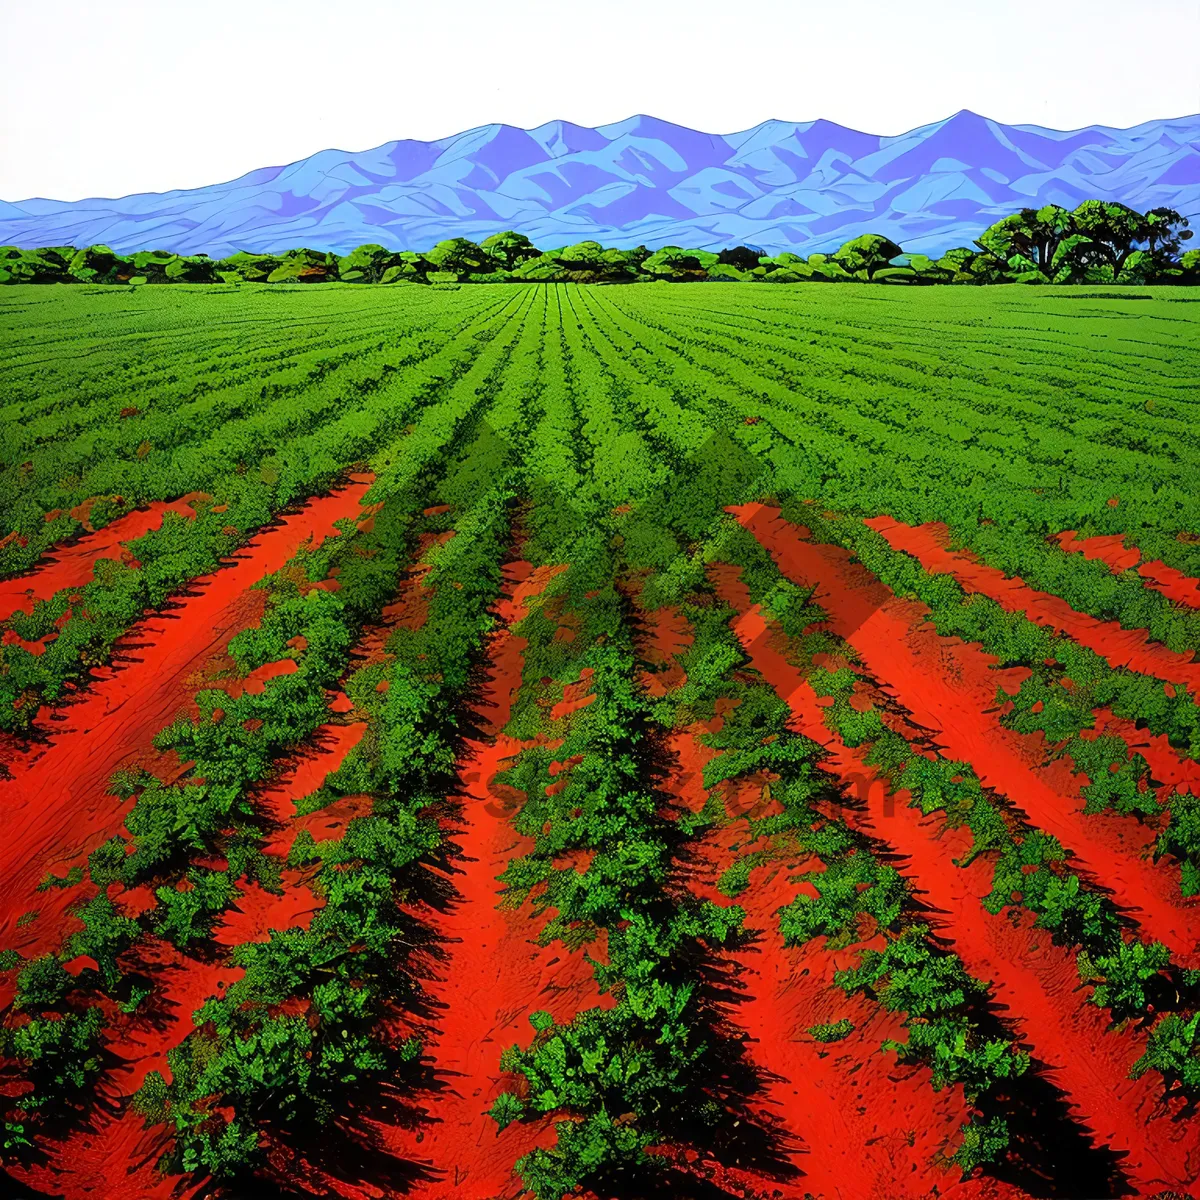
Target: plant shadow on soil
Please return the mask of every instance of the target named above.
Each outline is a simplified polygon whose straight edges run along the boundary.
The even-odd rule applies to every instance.
[[[710,1048],[703,1072],[706,1082],[705,1094],[721,1108],[721,1120],[714,1126],[699,1111],[680,1110],[664,1128],[682,1147],[703,1148],[718,1164],[780,1183],[800,1181],[804,1173],[790,1160],[799,1147],[780,1122],[753,1108],[752,1101],[771,1080],[770,1075],[749,1059],[743,1039],[723,1013],[750,999],[736,980],[736,964],[696,944],[680,968],[697,980],[704,1026],[700,1035]],[[667,746],[663,735],[653,737],[647,765],[647,784],[660,796],[660,813],[679,808],[679,802],[662,787],[668,779],[680,779],[677,757]],[[672,891],[681,895],[686,892],[685,879],[696,860],[684,834],[674,827],[674,818],[668,818],[664,832],[671,843],[671,859],[679,865]],[[681,1170],[672,1172],[671,1195],[699,1199],[739,1195]],[[614,1194],[631,1199],[646,1193],[636,1190]],[[736,945],[745,946],[753,935],[743,935]],[[661,1187],[667,1182],[660,1177],[656,1186]]]
[[[710,1048],[703,1074],[708,1081],[703,1099],[715,1100],[721,1110],[721,1121],[715,1127],[698,1106],[682,1106],[670,1115],[658,1114],[660,1127],[674,1145],[706,1150],[722,1167],[734,1167],[777,1182],[796,1180],[802,1175],[789,1161],[780,1131],[763,1124],[761,1116],[750,1109],[748,1101],[764,1084],[759,1071],[748,1061],[742,1042],[717,1014],[716,999],[736,997],[723,966],[717,966],[700,946],[679,968],[697,977],[707,1019],[702,1035]],[[620,1172],[592,1183],[607,1200],[639,1200],[656,1190],[679,1200],[728,1200],[736,1194],[661,1158],[643,1171]],[[468,741],[485,741],[492,735],[490,713],[496,706],[489,693],[490,669],[486,659],[477,666],[469,692],[461,704],[455,759],[460,762]],[[445,858],[437,865],[446,878],[432,876],[440,885],[440,897],[433,903],[424,891],[421,900],[441,913],[456,902],[455,878],[464,870],[455,860],[454,830],[458,807],[467,800],[462,793],[452,796],[438,814],[448,832]],[[656,739],[647,764],[646,785],[660,795],[664,813],[672,802],[660,786],[675,766],[673,758]],[[450,957],[435,941],[422,947],[412,965],[421,978],[433,978],[439,964]],[[431,1068],[423,1080],[417,1081],[414,1096],[429,1095],[453,1086],[454,1076]],[[677,858],[684,853],[683,837],[664,816],[665,833]],[[425,1013],[427,1032],[437,1026],[438,1012]],[[519,811],[520,797],[514,796],[506,814],[508,820]]]
[[[1009,1127],[1011,1149],[1005,1159],[988,1167],[985,1174],[1017,1187],[1033,1198],[1061,1197],[1081,1200],[1132,1195],[1136,1192],[1121,1167],[1124,1154],[1097,1143],[1089,1130],[1074,1119],[1067,1098],[1052,1080],[1052,1069],[1034,1057],[1028,1070],[1005,1087],[999,1086],[981,1100],[979,1108],[984,1118],[1001,1117]],[[971,1015],[983,1038],[1016,1036],[1008,1024],[1006,1006],[989,999],[974,1006]],[[921,919],[933,918],[929,933],[934,942],[952,950],[952,942],[938,933],[940,910],[918,898],[911,899],[911,912]],[[874,838],[867,838],[877,859],[902,870],[909,859]]]
[[[267,1168],[256,1173],[251,1180],[210,1184],[195,1195],[219,1197],[223,1200],[269,1200],[300,1195],[335,1194],[338,1183],[402,1193],[437,1177],[422,1165],[396,1157],[372,1129],[418,1129],[430,1121],[418,1097],[441,1091],[445,1086],[428,1062],[398,1065],[395,1083],[373,1079],[359,1088],[347,1087],[334,1099],[336,1114],[333,1120],[278,1124],[268,1132]],[[438,955],[437,935],[429,924],[406,913],[400,914],[404,940],[410,948],[408,959],[396,967],[390,1018],[402,1017],[406,1024],[431,1022],[435,1009],[420,984],[421,973],[414,960],[423,955]],[[446,881],[425,866],[418,866],[414,886],[426,901],[438,907],[448,902],[449,892]],[[165,1027],[169,1019],[165,1014],[147,1014],[147,1022],[153,1027]],[[165,1139],[156,1149],[156,1155],[169,1147]]]

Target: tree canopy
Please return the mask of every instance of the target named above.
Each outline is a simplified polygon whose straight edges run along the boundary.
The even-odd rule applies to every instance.
[[[395,251],[378,244],[365,244],[342,256],[302,247],[277,254],[239,252],[218,260],[153,249],[122,256],[107,246],[22,248],[0,246],[0,283],[243,283],[302,284],[326,282],[455,285],[466,283],[549,282],[605,283],[670,282],[864,282],[912,285],[1018,283],[1150,284],[1200,282],[1200,255],[1184,248],[1193,235],[1186,216],[1162,206],[1141,213],[1117,201],[1085,200],[1072,211],[1057,205],[1026,209],[1002,218],[980,234],[973,247],[956,247],[937,257],[905,252],[897,242],[878,234],[862,234],[830,252],[768,254],[744,245],[718,252],[674,246],[609,248],[590,240],[555,249],[539,250],[526,235],[510,230],[493,234],[479,244],[463,237],[444,240],[426,251]]]

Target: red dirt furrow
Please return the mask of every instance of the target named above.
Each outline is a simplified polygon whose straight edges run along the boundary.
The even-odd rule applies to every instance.
[[[107,1104],[94,1113],[86,1129],[78,1129],[48,1147],[48,1161],[15,1175],[31,1187],[72,1200],[123,1196],[160,1200],[195,1193],[179,1176],[163,1176],[154,1166],[164,1146],[162,1129],[144,1131],[142,1119],[127,1104],[152,1069],[169,1077],[166,1056],[193,1028],[192,1013],[243,974],[226,962],[194,958],[155,938],[146,938],[136,950],[136,968],[152,977],[155,990],[146,1014],[125,1015],[108,1005],[106,1047],[121,1063],[100,1087]],[[295,869],[283,869],[283,895],[268,893],[256,884],[243,885],[237,901],[214,930],[213,942],[226,947],[269,939],[271,929],[307,928],[319,903]],[[282,820],[292,819],[293,804],[311,793],[339,766],[365,731],[365,723],[348,726],[326,726],[292,761],[282,776],[258,794],[265,812]],[[131,915],[148,907],[152,898],[144,887],[124,894],[116,884],[109,891],[119,909]]]
[[[1144,562],[1137,568],[1138,574],[1144,578],[1148,586],[1160,592],[1176,603],[1192,608],[1200,608],[1200,581],[1159,560]]]
[[[540,947],[536,940],[541,925],[526,903],[520,910],[499,909],[502,887],[496,877],[528,845],[509,824],[510,803],[492,780],[522,748],[522,743],[500,734],[520,685],[524,640],[511,631],[528,604],[560,569],[534,569],[520,562],[506,565],[504,596],[498,610],[505,625],[493,635],[489,653],[490,673],[480,711],[485,737],[469,740],[460,771],[463,809],[450,834],[459,851],[454,861],[459,871],[448,877],[456,895],[445,910],[426,915],[446,949],[426,987],[438,1014],[423,1036],[441,1088],[418,1098],[426,1117],[416,1129],[392,1127],[380,1131],[388,1152],[417,1165],[424,1177],[405,1193],[412,1198],[453,1197],[470,1200],[520,1196],[522,1188],[511,1172],[515,1161],[534,1146],[554,1142],[550,1124],[512,1125],[500,1133],[487,1113],[505,1083],[499,1069],[500,1054],[511,1044],[529,1045],[533,1036],[528,1014],[542,1008],[564,1022],[581,1008],[611,1001],[599,996],[583,951],[569,953],[558,946]]]
[[[89,852],[120,829],[130,803],[121,804],[109,792],[109,780],[116,769],[160,763],[161,757],[153,748],[153,737],[189,705],[235,634],[261,617],[266,594],[252,585],[283,566],[303,544],[335,534],[334,521],[355,515],[369,482],[365,479],[311,503],[260,535],[227,566],[195,582],[173,610],[148,616],[131,631],[123,663],[93,672],[95,680],[78,701],[39,721],[49,741],[32,747],[9,764],[13,777],[0,782],[0,806],[5,818],[5,837],[0,845],[0,876],[6,883],[0,906],[0,945],[28,953],[43,936],[52,909],[66,905],[67,892],[36,893],[36,884],[49,872],[63,877],[71,867],[83,864]],[[33,909],[42,913],[32,924],[17,929],[16,918]]]
[[[887,694],[896,698],[949,758],[970,762],[985,786],[992,787],[1023,812],[1031,824],[1057,836],[1075,855],[1075,868],[1113,891],[1116,902],[1131,912],[1147,936],[1164,942],[1183,965],[1200,966],[1200,905],[1183,901],[1172,873],[1150,861],[1153,830],[1112,814],[1084,814],[1079,777],[1071,775],[1071,764],[1060,759],[1042,767],[1046,757],[1043,738],[1018,734],[1002,726],[993,699],[1006,674],[992,669],[996,661],[975,646],[936,634],[923,604],[898,599],[840,547],[820,545],[806,538],[807,531],[782,520],[777,509],[749,504],[736,510],[739,521],[769,550],[785,577],[817,588],[814,599],[830,617],[829,627],[854,649]]]
[[[132,1194],[165,1198],[184,1185],[180,1176],[162,1177],[152,1167],[165,1142],[163,1129],[143,1133],[141,1118],[123,1109],[150,1069],[168,1074],[166,1054],[192,1030],[191,1013],[242,975],[225,961],[196,961],[154,938],[146,940],[138,960],[151,969],[156,983],[154,1019],[129,1018],[110,1011],[109,1049],[126,1064],[104,1083],[105,1095],[115,1108],[94,1118],[87,1133],[74,1133],[56,1149],[48,1165],[60,1190],[68,1179],[67,1200],[106,1194],[103,1183],[118,1171],[127,1170]],[[284,767],[283,774],[255,791],[255,805],[276,832],[264,846],[266,853],[285,859],[297,834],[305,828],[317,839],[339,836],[351,818],[370,812],[370,797],[352,795],[299,817],[295,805],[321,787],[328,775],[339,768],[367,731],[366,721],[322,725]],[[321,902],[305,883],[308,872],[285,867],[281,870],[282,893],[270,893],[255,883],[243,883],[236,901],[213,930],[213,944],[226,947],[269,940],[272,930],[308,927]],[[418,585],[424,571],[419,567],[405,575],[396,601],[384,608],[381,622],[364,631],[353,652],[357,665],[385,657],[384,645],[391,630],[400,625],[415,627],[423,620],[424,602]],[[291,672],[293,659],[265,665],[242,679],[217,682],[232,694],[261,692],[271,678]],[[154,905],[150,888],[141,887],[125,893],[116,885],[109,892],[126,915],[136,915]],[[347,714],[353,708],[345,693],[337,690],[329,699],[330,714]],[[346,1197],[367,1196],[347,1184],[341,1190]],[[421,550],[440,539],[429,537]]]
[[[1020,577],[1006,577],[1002,570],[982,564],[969,551],[948,549],[949,532],[943,524],[928,524],[914,528],[883,514],[863,522],[886,539],[891,547],[911,554],[927,571],[951,575],[966,591],[986,595],[1010,612],[1022,612],[1038,624],[1068,636],[1103,657],[1112,667],[1129,669],[1200,691],[1200,667],[1192,652],[1181,655],[1150,639],[1147,630],[1125,630],[1117,621],[1104,621],[1073,609],[1064,599],[1028,586]]]
[[[959,1088],[934,1093],[925,1069],[901,1066],[878,1049],[885,1039],[904,1036],[899,1019],[861,997],[848,998],[833,983],[834,972],[854,965],[858,951],[827,951],[823,938],[801,947],[785,948],[778,926],[777,910],[797,895],[788,875],[811,864],[771,862],[754,868],[749,888],[735,901],[746,910],[746,928],[755,935],[749,946],[722,953],[720,987],[730,998],[720,1006],[732,1033],[745,1039],[746,1056],[759,1075],[761,1088],[747,1101],[751,1122],[768,1133],[775,1160],[736,1174],[747,1193],[799,1200],[889,1196],[897,1200],[941,1196],[978,1200],[1022,1194],[995,1182],[960,1183],[956,1170],[937,1166],[936,1156],[954,1143],[970,1112]],[[720,727],[720,717],[673,734],[668,748],[675,767],[664,787],[683,806],[697,811],[704,803],[703,766],[714,754],[698,738]],[[690,851],[687,885],[696,895],[727,905],[715,885],[722,872],[738,858],[737,843],[747,841],[747,825],[742,820],[712,829]],[[728,789],[727,807],[744,817],[765,815],[764,779],[741,781]],[[826,1047],[807,1034],[808,1027],[846,1017],[855,1022],[853,1034]],[[717,1174],[703,1156],[692,1168],[698,1175]]]
[[[1174,602],[1193,608],[1200,608],[1200,581],[1158,560],[1143,562],[1141,551],[1136,547],[1126,547],[1123,535],[1105,535],[1079,539],[1075,530],[1068,530],[1056,535],[1056,540],[1065,552],[1081,552],[1086,559],[1103,561],[1115,575],[1136,567],[1146,586],[1162,593]]]
[[[1123,535],[1100,535],[1079,539],[1076,531],[1068,530],[1055,535],[1055,540],[1064,551],[1071,553],[1082,553],[1087,561],[1099,560],[1106,564],[1113,574],[1120,574],[1131,569],[1141,561],[1141,552],[1135,547],[1126,547]]]
[[[60,589],[81,587],[92,581],[94,563],[100,559],[128,557],[127,544],[161,527],[165,512],[171,512],[190,518],[195,518],[194,501],[205,497],[200,493],[191,493],[170,503],[156,502],[126,514],[100,529],[51,549],[33,570],[20,576],[0,581],[0,621],[5,621],[22,609],[28,614],[37,600],[47,600]]]
[[[1094,1134],[1097,1143],[1122,1154],[1121,1169],[1142,1195],[1152,1195],[1162,1189],[1200,1188],[1200,1128],[1176,1119],[1182,1102],[1160,1103],[1161,1082],[1149,1076],[1135,1082],[1127,1078],[1130,1068],[1144,1050],[1145,1040],[1129,1027],[1111,1031],[1103,1011],[1083,1001],[1072,955],[1051,943],[1049,935],[1033,929],[1031,913],[1014,920],[991,915],[981,904],[991,887],[989,865],[980,859],[964,870],[954,863],[972,844],[969,830],[946,830],[939,816],[924,817],[909,805],[909,793],[900,790],[893,797],[875,769],[865,763],[867,748],[848,748],[824,725],[819,697],[785,655],[786,638],[766,621],[741,582],[726,578],[724,597],[740,611],[735,630],[757,667],[788,702],[797,730],[827,748],[826,768],[846,785],[863,807],[852,822],[908,861],[899,865],[932,910],[928,918],[976,977],[992,982],[992,991],[1014,1030],[1066,1096],[1076,1119]]]

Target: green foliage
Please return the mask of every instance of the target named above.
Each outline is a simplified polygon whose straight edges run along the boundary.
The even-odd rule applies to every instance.
[[[1151,1031],[1146,1052],[1135,1063],[1130,1074],[1133,1079],[1141,1078],[1149,1070],[1157,1071],[1170,1085],[1179,1087],[1192,1095],[1200,1093],[1200,1058],[1197,1054],[1197,1033],[1200,1026],[1200,1013],[1191,1015],[1167,1013]]]
[[[151,920],[157,934],[181,949],[200,939],[211,935],[214,918],[227,908],[237,893],[229,872],[193,870],[188,872],[183,883],[177,886],[164,886],[156,889],[157,906],[152,911]]]
[[[72,256],[67,268],[68,273],[74,281],[88,283],[109,283],[118,281],[120,261],[117,255],[107,246],[98,245],[80,249]]]
[[[977,244],[1006,266],[1012,278],[1018,282],[1046,282],[1055,280],[1060,265],[1055,261],[1063,241],[1072,234],[1071,214],[1060,206],[1048,205],[1040,209],[1026,208],[992,225],[979,238]]]
[[[1157,855],[1170,854],[1182,862],[1182,891],[1185,896],[1200,895],[1200,796],[1178,793],[1171,797],[1169,822],[1159,835],[1155,847]]]
[[[166,251],[146,251],[133,254],[128,260],[127,269],[131,274],[130,282],[163,283],[210,283],[216,279],[216,264],[205,255],[183,256]]]
[[[68,943],[68,951],[72,956],[85,955],[94,960],[104,988],[112,993],[122,980],[122,972],[116,959],[138,935],[137,921],[119,914],[106,893],[102,892],[80,909],[76,915],[86,928],[82,931],[71,936]]]
[[[102,1064],[101,1032],[103,1020],[99,1011],[93,1008],[82,1013],[68,1012],[61,1015],[33,1018],[23,1024],[0,1030],[0,1052],[22,1063],[27,1078],[33,1083],[38,1108],[45,1109],[44,1096],[51,1097],[51,1107],[72,1099],[90,1087],[100,1072]],[[33,1107],[28,1100],[24,1100],[25,1107]]]
[[[378,244],[366,244],[358,247],[348,255],[337,258],[337,276],[342,282],[365,283],[375,283],[382,282],[387,271],[397,264],[397,255]]]
[[[280,267],[282,260],[280,256],[240,251],[217,262],[215,268],[219,275],[233,275],[235,279],[253,282],[266,282],[275,270]]]
[[[983,1120],[975,1120],[962,1128],[963,1141],[951,1159],[962,1171],[964,1179],[973,1174],[977,1168],[999,1162],[1010,1144],[1010,1135],[1006,1121],[998,1116]]]
[[[780,929],[789,945],[802,944],[817,936],[823,936],[835,942],[844,941],[855,933],[860,915],[870,915],[879,927],[888,928],[896,923],[907,894],[903,881],[894,868],[879,863],[872,855],[861,851],[827,864],[825,870],[809,872],[798,877],[796,882],[808,884],[817,892],[816,899],[802,893],[780,911]]]
[[[18,1009],[35,1010],[54,1008],[60,1005],[66,995],[74,986],[74,980],[64,969],[60,960],[52,955],[43,955],[29,961],[17,976],[17,992],[14,1004]]]
[[[83,867],[76,866],[69,869],[65,876],[57,876],[48,873],[38,885],[37,891],[47,891],[53,889],[63,889],[77,886],[83,879]]]
[[[1112,201],[1086,200],[1071,212],[1054,204],[1009,215],[985,230],[973,248],[954,248],[935,260],[921,254],[905,254],[898,244],[878,234],[861,234],[831,253],[765,255],[744,245],[715,252],[670,246],[654,250],[606,248],[593,241],[541,252],[526,236],[511,230],[491,235],[479,245],[465,238],[448,239],[424,252],[393,252],[377,244],[361,245],[343,256],[299,248],[277,255],[238,252],[219,261],[152,250],[121,256],[106,247],[0,248],[0,283],[86,282],[90,283],[255,282],[439,283],[696,281],[793,283],[862,281],[904,285],[1021,282],[1045,283],[1140,284],[1195,281],[1199,251],[1180,251],[1192,234],[1187,218],[1164,206],[1140,213]]]
[[[847,1018],[842,1018],[835,1022],[810,1026],[807,1031],[816,1041],[826,1044],[842,1040],[853,1032],[855,1027],[853,1022]]]
[[[135,1094],[131,1103],[133,1110],[145,1118],[147,1127],[167,1121],[170,1109],[168,1085],[160,1072],[154,1069],[146,1074],[141,1086]]]
[[[481,243],[481,250],[504,270],[510,272],[516,270],[522,263],[539,255],[539,251],[526,236],[512,231],[507,231],[490,236]]]
[[[704,280],[707,276],[707,269],[717,264],[718,255],[703,251],[689,251],[676,247],[664,247],[651,255],[640,265],[642,273],[658,278],[676,282],[692,280]]]
[[[1154,995],[1153,986],[1167,982],[1165,974],[1170,965],[1170,954],[1165,946],[1157,942],[1149,944],[1134,940],[1119,942],[1112,953],[1091,955],[1085,949],[1078,957],[1077,963],[1080,980],[1093,984],[1092,1002],[1110,1010],[1115,1021],[1145,1014]]]
[[[309,249],[290,250],[284,254],[278,264],[267,276],[267,283],[318,283],[337,278],[337,258],[332,254],[325,254]]]
[[[644,1174],[653,1171],[655,1160],[644,1153],[653,1140],[633,1124],[623,1122],[620,1116],[613,1118],[602,1109],[580,1121],[563,1121],[555,1124],[556,1144],[552,1150],[536,1149],[518,1160],[515,1168],[527,1186],[539,1200],[558,1200],[575,1191],[587,1181],[601,1181],[612,1178],[629,1178],[627,1173]]]
[[[497,1124],[501,1131],[513,1122],[521,1119],[525,1113],[525,1104],[511,1092],[502,1092],[496,1099],[488,1113]]]
[[[831,256],[834,262],[855,279],[870,281],[895,258],[902,253],[901,247],[890,239],[874,234],[866,234],[847,242]]]
[[[882,951],[864,950],[857,968],[837,972],[834,982],[848,993],[870,991],[889,1010],[907,1014],[909,1041],[886,1043],[904,1059],[917,1059],[930,1065],[935,1088],[961,1083],[969,1099],[977,1096],[998,1082],[1020,1076],[1029,1066],[1029,1056],[1017,1050],[1008,1038],[983,1036],[970,1015],[973,1000],[986,991],[986,985],[967,975],[958,956],[934,948],[923,925],[909,926]]]
[[[454,238],[439,243],[423,256],[435,269],[435,274],[445,275],[451,280],[462,280],[474,273],[487,272],[495,268],[495,260],[482,248],[465,238]],[[431,276],[431,281],[438,281]]]

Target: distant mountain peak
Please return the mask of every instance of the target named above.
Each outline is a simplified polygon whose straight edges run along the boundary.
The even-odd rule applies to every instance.
[[[225,255],[235,250],[276,251],[302,246],[341,252],[371,241],[396,249],[422,249],[451,236],[481,239],[511,227],[546,249],[592,239],[612,246],[671,245],[713,249],[746,243],[768,250],[826,251],[864,232],[883,233],[913,252],[938,253],[954,245],[968,245],[988,224],[1019,208],[1051,202],[1070,205],[1091,197],[1114,199],[1140,209],[1166,204],[1200,219],[1200,115],[1146,122],[1125,131],[1097,125],[1069,132],[1000,123],[967,108],[901,135],[881,136],[853,130],[825,118],[799,123],[773,118],[740,132],[713,135],[643,113],[594,128],[556,119],[530,129],[490,123],[433,141],[395,140],[362,152],[326,150],[285,166],[259,168],[229,182],[165,193],[67,202],[37,199],[0,204],[0,242],[21,246],[106,243],[119,251],[157,249]]]

